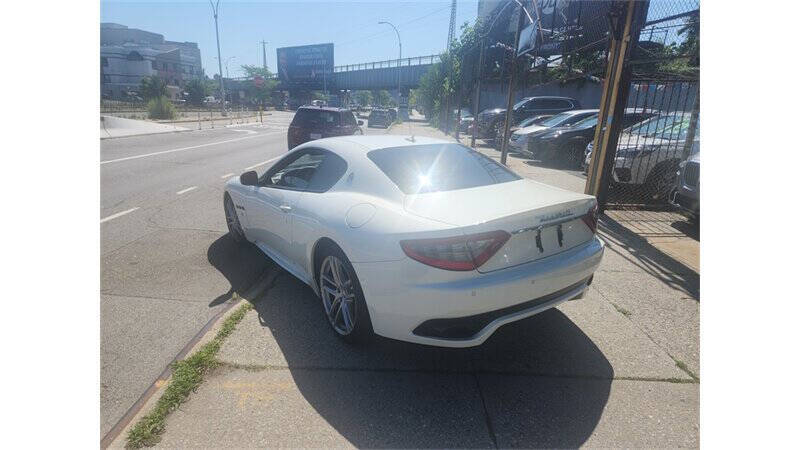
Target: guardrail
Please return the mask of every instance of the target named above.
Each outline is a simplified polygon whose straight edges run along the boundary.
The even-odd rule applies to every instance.
[[[402,66],[402,67],[424,65],[431,65],[440,62],[440,55],[430,55],[426,56],[423,56],[399,59],[362,63],[358,64],[335,66],[334,69],[334,73],[383,68],[395,67]]]

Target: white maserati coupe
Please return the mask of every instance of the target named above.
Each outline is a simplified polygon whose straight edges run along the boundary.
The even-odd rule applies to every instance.
[[[463,145],[435,139],[407,136],[349,136],[315,140],[296,147],[260,176],[252,170],[228,181],[224,195],[224,208],[231,236],[238,241],[250,241],[278,264],[315,290],[334,333],[349,342],[363,341],[375,334],[395,339],[438,346],[461,347],[480,345],[501,325],[530,316],[581,295],[591,281],[604,253],[604,244],[596,237],[597,211],[595,198],[523,178],[491,159]]]

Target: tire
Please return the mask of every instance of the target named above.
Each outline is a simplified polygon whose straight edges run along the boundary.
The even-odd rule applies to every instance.
[[[227,191],[224,196],[224,209],[226,217],[226,223],[228,227],[229,233],[234,241],[238,243],[244,242],[247,240],[242,229],[232,200]]]
[[[649,173],[645,181],[646,192],[651,200],[659,201],[668,198],[669,194],[675,185],[676,179],[676,172],[678,168],[678,161],[666,161],[656,165]]]
[[[324,314],[332,330],[337,337],[351,344],[362,344],[370,341],[374,334],[366,303],[359,281],[351,264],[341,249],[334,245],[329,244],[320,250],[317,267],[317,280]],[[344,300],[341,299],[344,292]]]

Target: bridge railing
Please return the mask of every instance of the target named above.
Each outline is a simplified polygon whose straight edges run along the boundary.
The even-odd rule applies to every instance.
[[[396,67],[400,66],[405,67],[409,66],[428,65],[434,64],[440,62],[440,55],[430,55],[424,56],[372,62],[348,65],[334,66],[334,73],[384,68]]]

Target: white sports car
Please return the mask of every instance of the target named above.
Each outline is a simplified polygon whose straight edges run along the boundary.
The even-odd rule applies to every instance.
[[[461,347],[480,345],[501,325],[530,316],[581,295],[591,281],[604,253],[604,244],[596,237],[597,211],[595,198],[524,179],[495,161],[463,145],[430,138],[395,136],[348,136],[317,140],[298,146],[260,176],[253,170],[227,182],[223,204],[232,238],[250,241],[286,270],[312,287],[321,299],[323,310],[336,334],[351,343],[368,339],[373,333],[395,339],[438,346]]]

